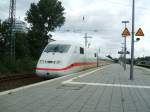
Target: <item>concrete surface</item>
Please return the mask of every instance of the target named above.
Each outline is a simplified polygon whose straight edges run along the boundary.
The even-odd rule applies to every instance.
[[[134,81],[129,81],[129,65],[126,72],[120,65],[116,64],[111,64],[103,68],[93,69],[79,73],[57,79],[54,79],[54,81],[47,81],[44,83],[37,84],[34,86],[29,87],[25,87],[22,89],[14,90],[4,93],[0,93],[0,112],[150,112],[150,72],[148,69],[144,69],[140,67],[135,67]]]

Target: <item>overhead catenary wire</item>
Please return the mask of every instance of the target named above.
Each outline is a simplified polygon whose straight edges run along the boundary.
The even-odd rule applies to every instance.
[[[125,3],[121,2],[123,3],[120,2],[107,0],[103,0],[104,2],[108,2],[119,6],[120,4],[121,8],[123,5],[123,7],[127,7],[132,8],[132,5],[130,4],[128,4],[124,2]],[[139,6],[134,7],[137,9],[141,9],[149,12],[150,14],[150,9],[148,8],[143,7]]]
[[[119,30],[115,29],[117,30],[113,29],[114,30],[110,29],[106,29],[108,28],[103,29],[99,28],[101,29],[97,28],[99,29],[95,29],[91,27],[90,29],[94,29],[92,30],[88,30],[84,29],[84,31],[82,29],[82,28],[70,30],[70,27],[66,28],[68,27],[63,27],[66,29],[61,29],[62,32],[70,32],[79,33],[86,31],[89,32],[93,32],[97,33],[102,32],[119,32]],[[109,0],[103,0],[104,2],[112,4],[119,6],[124,7],[132,8],[132,5],[128,3],[124,2],[121,2]],[[150,13],[150,9],[143,7],[139,6],[141,7],[137,6],[136,9],[143,10],[145,11],[139,11],[141,12],[137,11],[139,17],[139,15],[144,15],[145,14],[146,16],[145,12],[146,10],[149,14]],[[83,19],[84,22],[85,20],[85,16],[84,15],[82,19]]]

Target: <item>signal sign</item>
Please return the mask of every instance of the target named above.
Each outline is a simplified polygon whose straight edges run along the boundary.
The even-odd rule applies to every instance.
[[[130,36],[130,33],[128,29],[126,27],[122,33],[122,35],[123,37]]]
[[[140,27],[135,35],[136,36],[144,36],[144,34],[141,28]]]

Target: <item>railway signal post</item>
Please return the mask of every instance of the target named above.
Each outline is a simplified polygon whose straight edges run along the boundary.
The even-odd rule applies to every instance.
[[[125,28],[122,34],[122,35],[124,38],[124,61],[123,62],[124,70],[126,70],[126,37],[131,35],[130,34],[130,33],[126,26],[127,23],[129,23],[129,21],[123,21],[121,22],[125,24]]]
[[[15,20],[16,6],[16,0],[10,0],[9,13],[9,23],[10,27],[9,25],[10,29],[9,27],[10,31],[10,57],[11,63],[14,63],[15,59],[15,36],[13,30],[15,26]]]

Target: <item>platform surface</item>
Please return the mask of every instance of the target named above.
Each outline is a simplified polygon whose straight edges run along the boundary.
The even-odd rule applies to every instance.
[[[24,89],[20,89],[7,92],[3,93],[0,93],[0,112],[150,112],[150,70],[143,68],[139,67],[135,67],[134,74],[134,81],[129,80],[129,66],[127,67],[127,71],[124,71],[122,67],[118,64],[112,64],[106,66],[102,68],[88,70],[81,73],[77,73],[69,76],[58,78],[60,79],[54,79],[54,81],[48,81],[42,84],[38,84],[34,86],[28,87]]]

